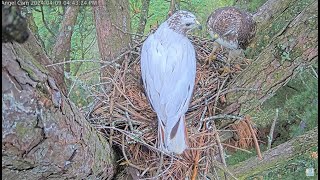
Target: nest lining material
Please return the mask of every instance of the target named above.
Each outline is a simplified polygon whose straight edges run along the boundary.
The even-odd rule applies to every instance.
[[[99,99],[94,105],[93,109],[90,113],[89,120],[96,128],[100,130],[113,146],[118,146],[123,157],[119,165],[127,165],[134,168],[135,175],[142,179],[161,177],[161,179],[182,179],[187,178],[192,179],[195,174],[200,178],[214,171],[214,165],[218,168],[217,157],[219,153],[216,135],[215,125],[213,121],[209,121],[210,117],[219,114],[225,101],[225,96],[228,91],[227,86],[230,81],[247,65],[243,59],[227,62],[225,57],[226,55],[225,51],[220,51],[217,55],[217,59],[212,62],[208,63],[207,59],[213,47],[213,43],[206,39],[194,36],[189,39],[191,39],[196,50],[197,58],[197,69],[195,86],[191,103],[186,114],[186,120],[189,138],[189,149],[179,156],[171,155],[166,154],[157,149],[157,117],[155,113],[152,109],[145,95],[141,79],[140,64],[140,50],[142,43],[139,43],[126,54],[124,54],[124,60],[121,65],[113,66],[114,71],[112,79],[110,78],[111,85],[110,91],[96,94]],[[247,133],[245,139],[251,138]]]

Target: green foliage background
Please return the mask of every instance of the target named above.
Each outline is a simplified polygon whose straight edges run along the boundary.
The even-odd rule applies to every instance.
[[[190,11],[194,13],[197,17],[199,22],[205,26],[207,18],[214,10],[220,7],[229,6],[234,5],[235,1],[233,0],[189,0],[181,2],[181,9]],[[150,26],[160,24],[166,20],[170,6],[170,2],[163,0],[151,0],[150,3],[148,16],[149,16],[146,26],[145,33],[146,35],[150,30]],[[142,4],[141,0],[130,0],[130,5],[132,17],[132,23],[133,31],[136,31],[139,23],[139,15],[134,12],[141,12],[141,4]]]

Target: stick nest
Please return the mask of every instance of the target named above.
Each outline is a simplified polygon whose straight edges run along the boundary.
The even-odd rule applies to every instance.
[[[213,45],[211,41],[200,37],[192,36],[190,38],[196,50],[197,58],[197,68],[196,81],[192,99],[188,112],[186,114],[186,120],[189,139],[189,149],[179,156],[166,154],[157,149],[157,117],[155,113],[152,109],[145,95],[141,79],[140,64],[140,51],[142,43],[138,43],[128,51],[120,56],[123,60],[121,64],[116,64],[106,70],[112,72],[112,78],[107,78],[103,81],[111,88],[96,95],[97,100],[89,112],[89,121],[98,129],[102,132],[109,141],[117,150],[123,158],[119,160],[120,166],[129,167],[129,173],[133,178],[146,179],[161,177],[161,179],[192,179],[196,176],[201,179],[205,179],[204,176],[211,177],[215,167],[219,167],[219,153],[217,141],[217,133],[223,131],[218,125],[217,131],[215,125],[210,117],[217,115],[222,112],[221,110],[226,103],[225,95],[230,91],[226,88],[233,78],[247,65],[243,59],[228,62],[226,56],[226,52],[222,50],[218,51],[215,60],[208,63],[207,59],[211,52]]]

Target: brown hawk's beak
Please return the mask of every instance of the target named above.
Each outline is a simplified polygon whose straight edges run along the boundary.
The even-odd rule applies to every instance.
[[[213,36],[211,41],[214,42],[219,38],[219,36],[216,32]]]

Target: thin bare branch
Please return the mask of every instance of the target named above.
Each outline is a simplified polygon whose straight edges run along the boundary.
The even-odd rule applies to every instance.
[[[278,119],[279,110],[280,109],[276,108],[276,112],[273,122],[271,126],[270,131],[268,138],[268,142],[267,149],[271,149],[271,144],[273,140],[273,135],[277,119]]]

